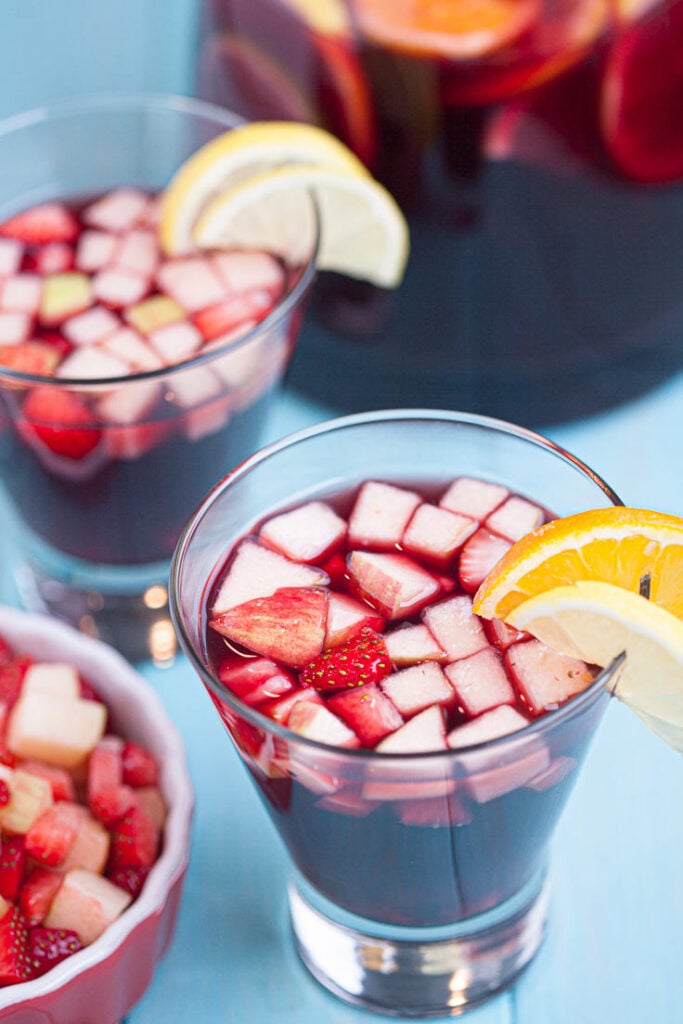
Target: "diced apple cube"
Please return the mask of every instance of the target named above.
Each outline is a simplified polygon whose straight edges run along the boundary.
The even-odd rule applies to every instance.
[[[546,710],[554,708],[572,696],[583,691],[593,682],[596,673],[581,660],[560,653],[548,647],[540,641],[534,639],[526,642],[513,644],[505,654],[506,665],[524,703],[534,715],[542,714]]]
[[[457,551],[477,529],[477,522],[469,517],[423,502],[416,510],[406,528],[401,541],[402,547],[408,552],[431,561],[444,568],[448,565]]]
[[[53,803],[52,790],[49,781],[18,768],[13,770],[0,763],[0,778],[6,782],[10,796],[9,802],[0,807],[0,828],[6,834],[26,834],[33,824]]]
[[[347,564],[350,575],[362,594],[390,620],[408,617],[413,614],[439,592],[440,586],[437,580],[414,562],[403,555],[362,551],[352,551],[347,558]]]
[[[285,672],[271,659],[261,657],[247,660],[239,664],[230,664],[219,668],[218,676],[221,682],[238,697],[251,706],[256,706],[263,703],[276,700],[293,690],[295,684],[291,676]]]
[[[511,496],[486,519],[486,526],[490,529],[511,541],[515,542],[541,525],[545,518],[543,509],[525,499],[518,496]]]
[[[73,247],[63,242],[52,242],[43,246],[34,254],[36,271],[43,276],[54,274],[60,274],[75,269],[75,256]]]
[[[132,328],[121,328],[108,336],[101,343],[101,347],[114,357],[127,363],[137,372],[155,371],[162,366],[162,361],[140,334]]]
[[[440,500],[439,505],[447,510],[467,516],[481,522],[496,508],[505,500],[509,493],[508,489],[503,486],[491,482],[469,477],[460,477],[453,481]]]
[[[118,240],[114,234],[97,230],[85,230],[79,238],[76,253],[76,267],[86,273],[92,273],[102,269],[111,262],[118,244]]]
[[[218,394],[216,398],[198,406],[192,408],[183,415],[179,421],[182,432],[190,441],[195,441],[212,434],[224,428],[229,421],[232,410],[232,399],[230,395]]]
[[[213,268],[211,261],[204,257],[194,256],[162,263],[157,272],[157,280],[161,290],[165,292],[190,314],[200,310],[220,303],[226,296],[226,290]]]
[[[99,400],[97,406],[98,415],[104,424],[130,425],[142,422],[151,412],[159,400],[160,386],[156,381],[141,380],[132,382],[124,387],[110,391]]]
[[[185,409],[191,409],[224,394],[224,386],[208,366],[199,366],[197,367],[174,375],[169,389],[172,393],[174,402]]]
[[[27,313],[19,312],[12,312],[0,311],[0,345],[8,346],[18,345],[27,340],[31,326],[31,318]]]
[[[403,488],[377,481],[367,481],[360,489],[349,518],[348,530],[350,546],[388,550],[395,548],[400,542],[407,525],[421,499],[417,493]]]
[[[64,859],[60,864],[60,870],[67,871],[74,869],[84,869],[99,874],[103,873],[106,865],[110,847],[110,837],[106,828],[89,812],[79,807],[81,811],[81,820],[74,841]]]
[[[149,290],[149,279],[139,274],[121,268],[114,268],[100,270],[92,279],[93,292],[97,299],[109,306],[120,309],[131,306],[139,302]]]
[[[131,367],[126,363],[116,358],[97,346],[88,345],[75,349],[58,365],[55,376],[62,378],[75,379],[100,380],[124,377],[130,375]]]
[[[66,321],[62,327],[63,334],[75,345],[88,345],[103,341],[108,336],[113,334],[120,326],[120,321],[111,311],[102,306],[95,306],[90,309]]]
[[[213,604],[210,614],[214,616],[255,598],[269,596],[282,587],[304,587],[325,584],[328,580],[327,576],[321,569],[288,560],[283,556],[251,540],[244,540],[239,546]]]
[[[147,336],[156,330],[168,325],[185,319],[185,313],[182,307],[168,296],[156,294],[130,308],[125,313],[126,319],[130,325],[142,334]]]
[[[503,652],[514,643],[524,640],[530,639],[530,635],[507,624],[496,618],[484,621],[484,627],[490,641],[493,645]]]
[[[443,662],[447,658],[445,651],[441,648],[428,628],[422,624],[416,624],[393,630],[384,635],[384,641],[393,664],[400,667],[427,661]]]
[[[150,201],[148,197],[142,191],[129,187],[121,187],[113,190],[97,200],[83,211],[82,218],[85,223],[109,232],[122,233],[130,230],[145,217]]]
[[[472,599],[465,595],[456,595],[426,609],[423,615],[424,622],[440,646],[446,653],[450,661],[468,657],[489,646],[481,621],[472,612]]]
[[[193,324],[185,321],[175,323],[156,329],[149,334],[149,342],[156,353],[166,365],[174,365],[189,358],[197,352],[203,343],[202,335]]]
[[[84,869],[73,869],[66,873],[62,884],[43,922],[46,927],[76,931],[84,945],[94,942],[105,930],[126,908],[132,902],[132,896],[100,875]]]
[[[22,685],[22,695],[31,692],[45,693],[64,698],[78,698],[80,694],[80,680],[78,671],[72,664],[56,662],[36,662],[27,668]]]
[[[346,534],[346,523],[329,505],[320,501],[310,501],[291,511],[270,518],[261,528],[259,534],[261,540],[294,561],[311,562],[323,560],[332,549],[340,545]]]
[[[218,253],[213,258],[213,265],[228,294],[241,293],[257,290],[267,290],[273,298],[277,298],[285,288],[285,275],[282,265],[268,253],[241,251]]]
[[[42,287],[42,278],[35,274],[23,273],[9,278],[0,285],[0,307],[3,311],[24,313],[35,316],[40,306]]]
[[[65,320],[85,310],[92,304],[92,291],[90,278],[84,274],[75,272],[56,273],[45,277],[39,314],[42,322],[48,326],[59,325]]]
[[[155,234],[148,230],[136,229],[131,231],[122,238],[115,254],[115,262],[117,266],[134,272],[150,279],[154,274],[157,268],[159,260],[159,252]]]
[[[319,704],[309,701],[300,701],[291,709],[288,720],[288,727],[299,735],[315,741],[337,747],[354,748],[360,746],[360,741],[354,732],[338,717],[334,714],[323,704]]]
[[[385,624],[384,617],[379,615],[374,609],[341,593],[330,591],[328,603],[328,612],[324,647],[329,648],[342,643],[364,627],[368,627],[380,633]]]
[[[391,754],[415,753],[447,749],[444,714],[443,709],[439,706],[432,706],[417,714],[402,726],[384,739],[377,745],[376,750],[382,753]]]
[[[408,667],[392,674],[381,681],[380,687],[404,717],[409,718],[433,705],[440,705],[446,708],[455,705],[455,693],[441,667],[433,661]]]
[[[456,692],[459,705],[468,717],[473,717],[500,705],[515,704],[516,696],[504,669],[501,659],[493,649],[486,648],[470,656],[448,665],[445,669],[445,673]]]
[[[8,277],[16,273],[20,267],[24,249],[24,244],[17,239],[0,238],[0,277]]]
[[[102,702],[84,699],[67,699],[41,693],[29,693],[21,696],[13,707],[9,717],[7,738],[8,749],[19,758],[38,758],[55,765],[69,769],[78,767],[97,743],[103,734],[108,710]]]
[[[320,705],[325,702],[312,687],[303,687],[290,692],[276,700],[266,702],[259,707],[260,712],[280,724],[286,725],[293,707],[302,699]]]
[[[154,785],[150,785],[136,788],[135,794],[141,809],[146,816],[151,820],[158,831],[162,831],[166,821],[168,813],[168,808],[165,800],[158,786]]]

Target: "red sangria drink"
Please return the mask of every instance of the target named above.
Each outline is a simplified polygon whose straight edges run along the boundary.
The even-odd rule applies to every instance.
[[[171,605],[180,640],[222,718],[291,856],[290,909],[298,951],[317,979],[344,998],[374,1009],[410,1015],[449,1013],[489,996],[512,981],[536,952],[545,928],[547,846],[609,696],[597,667],[557,653],[530,636],[473,614],[472,594],[513,542],[555,515],[618,503],[616,495],[582,464],[540,437],[497,421],[466,414],[402,411],[347,417],[296,434],[250,458],[213,490],[188,525],[176,551],[171,576]],[[399,966],[394,973],[373,965],[369,947],[380,941]],[[434,943],[440,944],[439,971],[427,970]]]
[[[165,590],[168,563],[184,520],[215,479],[217,466],[232,467],[257,448],[272,397],[295,344],[303,301],[313,273],[313,252],[303,262],[258,249],[207,251],[170,259],[160,243],[159,214],[165,185],[190,153],[235,123],[226,112],[183,100],[71,105],[11,122],[0,132],[0,147],[9,168],[0,212],[0,457],[5,488],[21,525],[22,549],[16,577],[24,603],[48,609],[106,638],[134,657],[171,658],[174,648]],[[42,159],[28,162],[34,149]]]
[[[420,403],[463,408],[536,424],[574,418],[622,402],[671,375],[683,365],[681,294],[683,290],[683,148],[680,131],[681,49],[683,45],[683,1],[674,0],[456,0],[438,5],[424,0],[205,0],[198,64],[198,92],[250,117],[285,118],[322,124],[346,143],[399,200],[411,228],[411,257],[402,287],[392,293],[337,275],[323,274],[291,378],[298,387],[321,394],[343,411]],[[344,385],[350,372],[354,373],[353,392]]]

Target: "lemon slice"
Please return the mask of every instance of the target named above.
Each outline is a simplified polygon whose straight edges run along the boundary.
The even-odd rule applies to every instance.
[[[160,238],[162,247],[168,255],[178,255],[191,251],[194,246],[192,235],[194,226],[202,210],[220,194],[265,171],[285,165],[298,164],[312,164],[342,168],[361,176],[369,176],[362,163],[330,133],[311,125],[292,122],[262,121],[244,124],[218,136],[195,152],[178,170],[163,194],[160,215]]]
[[[556,587],[524,601],[508,615],[507,621],[516,628],[528,631],[549,646],[563,653],[605,668],[622,652],[627,656],[618,671],[614,694],[643,720],[647,726],[679,752],[683,752],[683,622],[665,609],[637,594],[612,584],[596,581],[580,581],[573,585]]]
[[[409,246],[407,225],[393,197],[369,175],[330,166],[310,164],[286,166],[258,175],[222,193],[205,207],[194,226],[193,241],[198,248],[258,247],[288,258],[310,252],[312,223],[310,196],[314,195],[319,212],[321,233],[317,261],[318,267],[366,280],[385,288],[396,288],[404,272]]]

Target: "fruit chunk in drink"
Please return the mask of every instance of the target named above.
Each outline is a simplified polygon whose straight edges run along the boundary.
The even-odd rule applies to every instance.
[[[593,683],[596,668],[553,651],[536,640],[497,621],[482,621],[472,612],[472,596],[504,549],[550,516],[546,509],[496,483],[464,477],[427,487],[369,479],[349,493],[320,495],[269,516],[239,542],[207,586],[206,645],[212,671],[226,697],[210,692],[301,871],[321,893],[352,912],[385,922],[423,926],[450,923],[482,912],[519,891],[541,867],[545,847],[599,713],[592,709],[572,720],[561,709]],[[543,728],[556,715],[557,727]]]

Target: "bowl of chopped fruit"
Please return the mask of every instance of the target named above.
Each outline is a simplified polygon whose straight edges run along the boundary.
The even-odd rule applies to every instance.
[[[53,619],[0,607],[0,1022],[40,1020],[48,1024],[114,1024],[122,1019],[149,986],[157,963],[171,941],[188,859],[193,799],[182,741],[154,691],[115,650]]]

